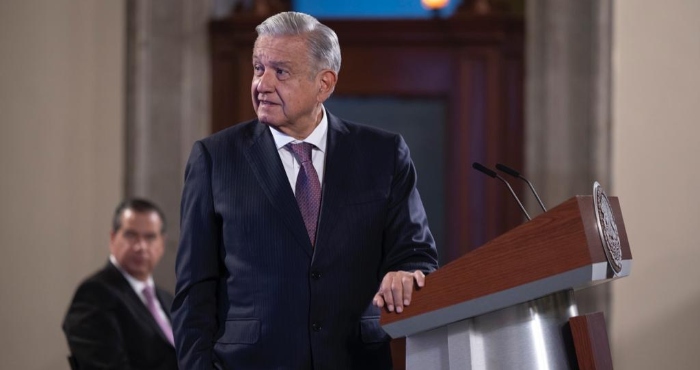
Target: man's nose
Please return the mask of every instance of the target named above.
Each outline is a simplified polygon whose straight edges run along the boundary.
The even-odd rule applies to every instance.
[[[258,79],[257,86],[257,92],[263,93],[270,92],[274,91],[274,86],[275,80],[274,71],[270,69],[266,69],[263,73]]]
[[[134,249],[138,251],[140,250],[144,250],[148,249],[148,245],[146,239],[142,237],[138,237],[134,245]]]

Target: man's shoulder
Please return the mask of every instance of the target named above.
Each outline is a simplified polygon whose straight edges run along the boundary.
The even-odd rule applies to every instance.
[[[130,287],[129,283],[119,270],[110,262],[107,262],[104,266],[87,277],[82,281],[79,287],[88,286],[86,287],[97,288],[108,290],[116,289],[117,290],[122,290],[127,287]]]
[[[103,304],[108,304],[113,298],[117,296],[119,291],[123,288],[123,283],[119,281],[118,270],[108,265],[88,276],[79,284],[75,292],[74,301],[92,301]],[[123,281],[127,284],[129,282]]]
[[[337,130],[342,133],[346,133],[353,136],[356,136],[362,139],[370,139],[385,141],[395,141],[401,136],[397,133],[385,130],[368,124],[348,120],[332,115],[334,114],[329,113],[329,123],[331,128]]]
[[[101,283],[105,284],[112,280],[115,275],[114,273],[119,271],[109,262],[108,262],[98,270],[94,271],[83,280],[81,284],[92,283]]]
[[[200,140],[205,147],[212,148],[217,148],[221,146],[228,146],[233,142],[240,142],[249,140],[255,136],[263,127],[256,119],[251,120],[236,124],[220,131],[212,134],[205,138]]]

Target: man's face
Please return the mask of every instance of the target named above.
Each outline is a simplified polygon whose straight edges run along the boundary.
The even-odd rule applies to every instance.
[[[164,237],[161,231],[162,222],[157,212],[135,212],[130,209],[125,209],[121,216],[121,229],[111,233],[110,240],[110,251],[124,270],[137,279],[146,280],[163,255],[164,249]]]
[[[315,69],[310,58],[305,40],[299,36],[260,36],[256,42],[253,52],[253,63],[254,73],[251,90],[253,106],[260,121],[292,136],[297,136],[293,133],[306,132],[310,133],[320,119],[321,110],[320,105],[327,96],[322,89],[322,72],[315,73]]]

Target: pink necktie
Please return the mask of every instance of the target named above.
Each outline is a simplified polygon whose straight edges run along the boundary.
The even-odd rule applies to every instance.
[[[321,196],[321,188],[319,179],[311,158],[313,145],[309,143],[304,142],[296,144],[287,144],[287,147],[291,150],[301,167],[298,174],[295,189],[295,196],[305,224],[306,229],[312,245],[315,245],[316,232],[320,206]]]
[[[142,291],[146,300],[147,306],[150,312],[155,320],[170,343],[174,345],[174,339],[172,330],[169,324],[159,313],[156,305],[155,296],[154,292],[152,287],[146,286]]]

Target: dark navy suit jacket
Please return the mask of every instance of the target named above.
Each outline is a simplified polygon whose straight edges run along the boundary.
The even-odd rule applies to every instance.
[[[380,310],[370,304],[383,277],[388,271],[420,269],[428,274],[437,267],[435,245],[416,186],[416,173],[406,145],[400,136],[369,127],[343,121],[329,114],[328,142],[316,247],[312,246],[269,128],[255,120],[234,126],[195,143],[186,170],[181,209],[181,237],[176,266],[177,282],[173,313],[173,323],[180,367],[184,369],[391,369],[389,338],[379,325]]]
[[[164,370],[178,370],[175,348],[169,342],[146,306],[140,299],[126,279],[116,267],[108,262],[105,267],[81,283],[75,294],[64,320],[63,327],[71,353],[78,363],[79,369]],[[170,294],[156,287],[156,296],[167,315],[173,299]]]

